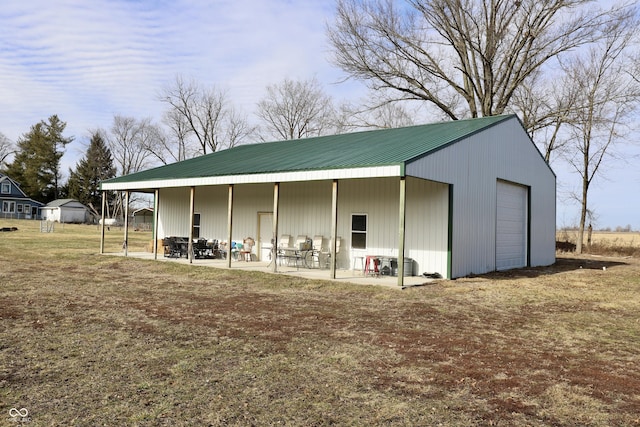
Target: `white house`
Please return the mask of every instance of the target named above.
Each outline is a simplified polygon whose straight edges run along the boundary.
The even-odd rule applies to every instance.
[[[366,256],[392,257],[406,261],[397,263],[398,283],[402,285],[404,275],[436,272],[447,278],[520,267],[549,265],[555,262],[556,177],[515,115],[507,115],[305,139],[245,145],[106,181],[101,184],[101,190],[155,193],[156,239],[171,236],[197,236],[232,241],[251,235],[256,238],[256,258],[266,260],[272,240],[279,245],[283,236],[324,236],[323,243],[333,255],[330,275],[335,276],[335,269],[360,268]],[[337,254],[333,242],[340,239]]]
[[[90,221],[90,216],[89,209],[84,205],[78,201],[73,199],[58,199],[49,203],[42,208],[42,219],[49,221],[53,221],[63,223],[84,223]]]

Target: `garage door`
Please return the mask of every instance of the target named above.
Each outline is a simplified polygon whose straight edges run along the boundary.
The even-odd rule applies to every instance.
[[[527,265],[527,233],[528,191],[526,187],[498,180],[497,184],[496,257],[496,270],[503,270],[522,267]]]

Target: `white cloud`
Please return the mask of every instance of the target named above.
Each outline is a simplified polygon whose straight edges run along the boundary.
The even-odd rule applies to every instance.
[[[67,122],[70,133],[83,135],[88,128],[107,127],[115,113],[158,119],[164,106],[157,101],[157,93],[179,73],[205,84],[227,88],[232,99],[249,114],[267,84],[279,81],[284,77],[309,78],[315,75],[335,80],[336,72],[326,60],[324,26],[332,11],[325,1],[245,0],[211,1],[96,1],[68,0],[56,2],[34,0],[26,2],[12,2],[0,9],[0,26],[4,29],[0,38],[0,91],[3,95],[0,101],[0,129],[13,139],[28,131],[29,126],[55,113]]]

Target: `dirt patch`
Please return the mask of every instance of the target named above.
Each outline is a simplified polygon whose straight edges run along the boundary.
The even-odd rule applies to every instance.
[[[449,280],[403,290],[355,286],[269,275],[119,258],[97,257],[89,250],[75,252],[53,262],[37,261],[28,254],[7,256],[11,248],[0,241],[2,292],[0,299],[0,384],[7,421],[9,408],[27,408],[33,425],[425,425],[640,426],[640,263],[634,259],[562,256],[555,265]]]

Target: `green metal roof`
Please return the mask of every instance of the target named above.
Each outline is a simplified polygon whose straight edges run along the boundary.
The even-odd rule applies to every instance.
[[[396,165],[404,165],[410,161],[428,154],[493,125],[515,116],[504,115],[482,118],[444,122],[393,129],[385,129],[303,139],[243,145],[175,163],[107,180],[105,183],[121,183],[173,179],[304,171]]]

